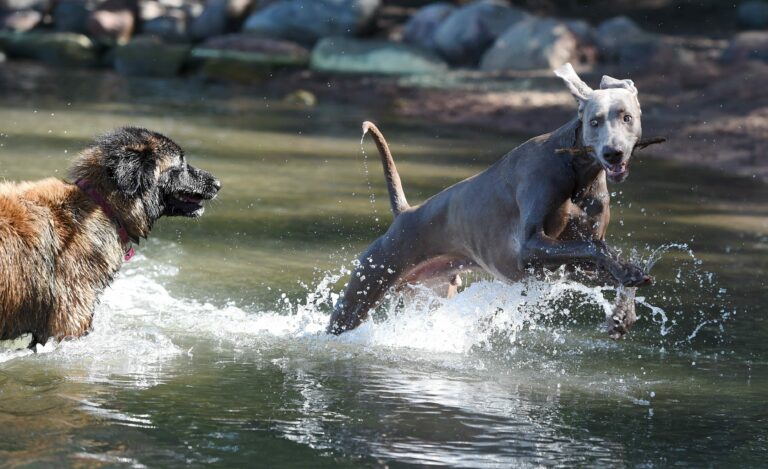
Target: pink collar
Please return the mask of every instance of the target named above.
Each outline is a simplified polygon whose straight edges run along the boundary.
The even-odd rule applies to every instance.
[[[111,221],[117,225],[117,232],[124,250],[124,260],[129,261],[135,255],[135,251],[132,245],[131,239],[125,228],[120,222],[116,214],[107,201],[98,190],[93,187],[88,181],[79,178],[75,183],[93,202],[97,204]]]

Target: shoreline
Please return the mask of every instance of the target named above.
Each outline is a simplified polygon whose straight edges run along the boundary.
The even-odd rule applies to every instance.
[[[768,182],[768,88],[762,87],[768,80],[768,65],[754,60],[727,66],[714,60],[695,64],[648,68],[639,72],[623,73],[620,67],[597,67],[582,75],[587,83],[596,86],[602,74],[633,79],[638,89],[643,115],[643,135],[647,137],[666,136],[667,142],[645,151],[644,156],[692,164]],[[233,92],[251,95],[263,93],[277,99],[289,99],[293,93],[310,91],[311,101],[383,105],[392,115],[410,119],[426,119],[439,124],[461,125],[496,132],[510,132],[531,136],[548,133],[573,116],[576,104],[559,79],[545,70],[518,74],[492,75],[463,71],[451,72],[439,77],[421,76],[328,75],[306,70],[285,71],[258,85],[248,85],[233,82],[201,80],[193,75],[171,78],[209,87],[225,86]],[[11,61],[0,65],[0,83],[7,91],[34,92],[24,89],[18,78],[25,75],[57,76],[63,73],[115,73],[101,69],[62,69],[32,61]],[[116,85],[124,78],[115,74]]]

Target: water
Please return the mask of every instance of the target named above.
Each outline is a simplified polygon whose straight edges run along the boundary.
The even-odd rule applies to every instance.
[[[609,341],[602,324],[613,291],[554,278],[508,286],[477,275],[457,297],[447,301],[417,290],[382,307],[372,322],[337,339],[322,334],[334,296],[339,293],[350,261],[390,220],[385,188],[373,145],[367,141],[368,171],[359,144],[361,120],[376,118],[393,148],[409,199],[414,203],[483,168],[521,140],[517,137],[400,121],[380,109],[325,103],[311,110],[288,106],[250,89],[234,90],[183,82],[129,81],[110,75],[76,72],[52,76],[33,68],[1,72],[0,178],[31,179],[64,174],[67,162],[91,135],[129,122],[166,132],[184,147],[192,163],[212,171],[224,181],[223,193],[200,220],[164,219],[104,295],[96,313],[93,332],[83,339],[47,345],[36,352],[0,350],[0,464],[11,467],[29,465],[107,467],[246,466],[344,467],[434,465],[493,467],[549,465],[761,466],[768,456],[768,322],[764,313],[768,251],[768,188],[759,182],[645,158],[635,163],[628,182],[615,189],[610,242],[643,259],[657,258],[652,270],[657,285],[638,291],[638,322],[625,341]]]

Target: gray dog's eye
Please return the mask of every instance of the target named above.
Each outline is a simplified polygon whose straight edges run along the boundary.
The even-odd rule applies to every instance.
[[[599,126],[598,125],[598,120],[596,119],[592,119],[590,122],[590,126],[595,127]]]
[[[623,120],[627,123],[631,123],[633,119],[631,115],[627,114],[625,114]]]

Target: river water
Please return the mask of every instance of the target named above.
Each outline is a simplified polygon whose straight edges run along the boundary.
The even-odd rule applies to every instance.
[[[192,164],[210,170],[223,181],[223,190],[200,220],[164,219],[104,294],[88,337],[27,351],[0,347],[0,466],[166,467],[209,466],[364,467],[426,465],[493,467],[553,465],[710,466],[761,466],[768,460],[768,329],[765,276],[768,265],[768,187],[756,181],[639,156],[626,183],[615,187],[610,242],[645,259],[658,247],[664,253],[653,269],[656,284],[639,292],[638,323],[625,341],[611,342],[604,330],[604,312],[614,292],[559,279],[505,285],[478,274],[457,297],[447,301],[418,291],[383,307],[363,327],[337,338],[323,334],[331,305],[354,258],[391,220],[378,156],[371,142],[360,145],[360,121],[374,118],[390,140],[410,202],[418,202],[454,182],[482,170],[524,139],[518,137],[400,120],[381,108],[323,103],[309,110],[248,89],[233,89],[180,81],[129,80],[99,72],[49,72],[27,67],[0,77],[0,178],[10,180],[64,177],[70,160],[91,136],[122,124],[143,125],[168,135],[184,147]]]

